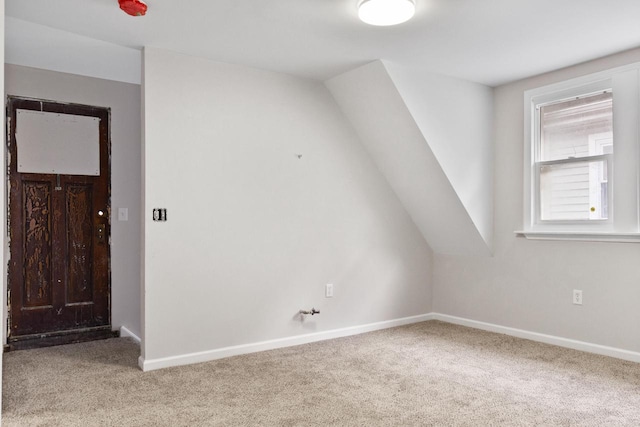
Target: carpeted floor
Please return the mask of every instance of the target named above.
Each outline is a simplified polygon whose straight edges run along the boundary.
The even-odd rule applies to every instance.
[[[448,426],[640,426],[640,364],[622,361],[433,321],[345,338],[236,357],[195,365],[143,373],[137,368],[138,346],[124,338],[4,354],[3,425],[8,426]]]

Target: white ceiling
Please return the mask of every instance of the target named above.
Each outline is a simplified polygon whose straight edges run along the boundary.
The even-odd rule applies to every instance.
[[[416,0],[417,14],[413,20],[396,27],[371,27],[357,20],[356,0],[146,0],[149,8],[146,17],[130,17],[119,10],[117,0],[7,0],[5,8],[8,16],[128,47],[152,46],[226,62],[241,64],[323,80],[365,63],[378,59],[474,81],[493,86],[640,46],[640,0]]]

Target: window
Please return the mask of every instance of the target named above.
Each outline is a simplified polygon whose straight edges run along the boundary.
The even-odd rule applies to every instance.
[[[613,100],[611,92],[591,94],[535,107],[540,136],[536,142],[536,166],[539,203],[536,203],[538,221],[600,221],[608,219],[609,193],[608,189],[609,173],[613,156]]]
[[[525,214],[523,235],[532,238],[560,238],[590,240],[640,241],[638,222],[638,175],[640,160],[638,146],[638,129],[640,122],[640,63],[525,92]]]

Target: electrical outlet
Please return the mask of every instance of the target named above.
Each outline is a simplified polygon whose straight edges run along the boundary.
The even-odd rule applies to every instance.
[[[583,303],[583,299],[582,290],[573,290],[573,304],[578,305],[582,305]]]
[[[333,297],[333,284],[326,284],[325,289],[325,296],[326,298],[330,298]]]

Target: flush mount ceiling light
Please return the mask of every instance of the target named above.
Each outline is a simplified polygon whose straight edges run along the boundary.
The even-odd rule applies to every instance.
[[[412,18],[415,12],[415,5],[414,0],[360,0],[358,4],[358,14],[360,19],[367,24],[378,26],[389,26],[399,24],[407,21]]]

